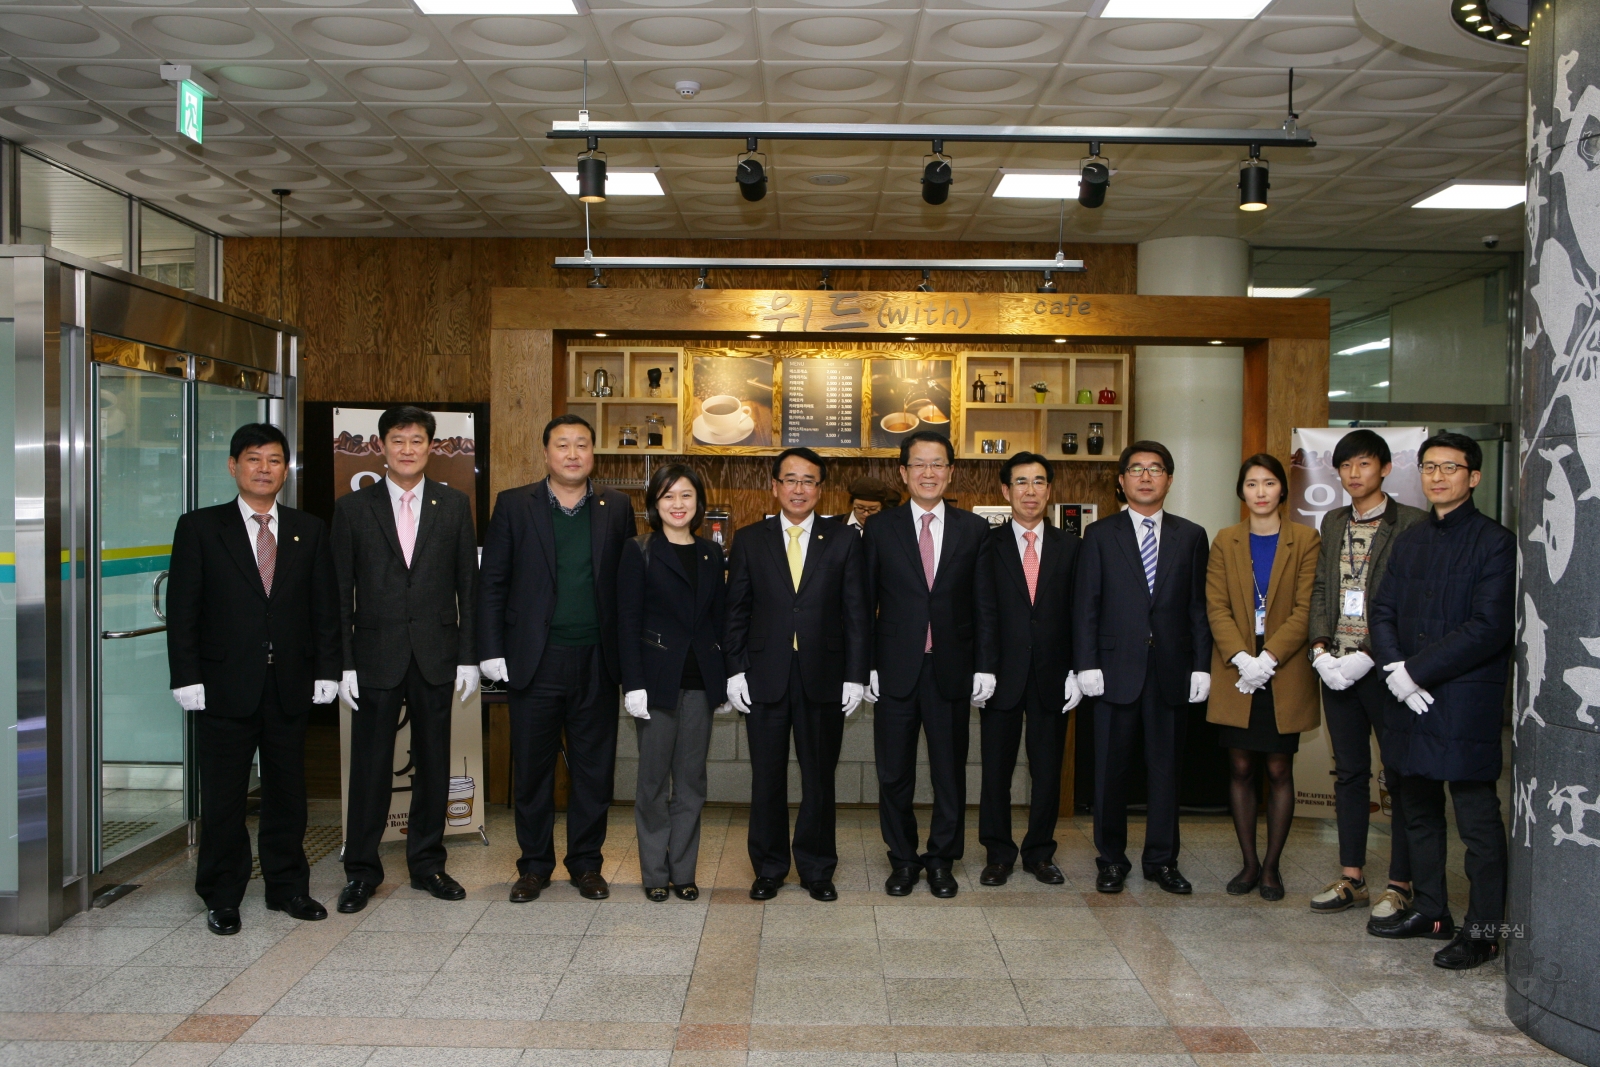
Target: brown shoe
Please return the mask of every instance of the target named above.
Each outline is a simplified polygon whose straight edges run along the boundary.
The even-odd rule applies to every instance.
[[[512,886],[509,896],[510,903],[526,903],[537,899],[543,888],[549,887],[550,881],[549,875],[535,875],[530,874],[520,876]]]
[[[578,889],[584,898],[594,900],[601,900],[609,898],[609,886],[599,871],[586,871],[570,877],[569,882]]]

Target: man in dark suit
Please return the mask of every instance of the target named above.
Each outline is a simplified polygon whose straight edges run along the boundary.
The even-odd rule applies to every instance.
[[[1076,583],[1073,658],[1083,696],[1100,698],[1094,711],[1095,775],[1094,824],[1099,892],[1119,893],[1132,866],[1127,857],[1127,780],[1134,739],[1142,725],[1148,784],[1148,813],[1142,861],[1143,876],[1170,893],[1189,894],[1193,888],[1179,870],[1178,790],[1189,703],[1202,703],[1209,697],[1211,636],[1206,607],[1207,536],[1202,526],[1163,511],[1176,469],[1169,449],[1155,441],[1136,441],[1123,450],[1119,460],[1118,498],[1128,504],[1127,511],[1090,525],[1084,535]]]
[[[167,644],[173,697],[194,719],[201,798],[201,830],[195,889],[208,906],[208,929],[225,936],[240,930],[239,907],[252,873],[251,844],[245,821],[252,760],[259,749],[261,788],[258,838],[267,907],[311,922],[327,917],[323,906],[309,896],[309,867],[302,847],[307,820],[304,739],[310,704],[329,704],[337,697],[338,619],[335,578],[325,525],[315,517],[276,502],[287,476],[287,439],[271,424],[246,424],[233,433],[228,467],[240,490],[235,501],[185,514],[175,528],[168,585]]]
[[[1025,451],[1011,456],[1000,468],[1001,489],[1012,509],[1012,520],[991,530],[985,542],[979,603],[985,628],[997,634],[998,666],[995,694],[981,712],[982,785],[980,794],[979,837],[988,855],[979,884],[995,887],[1006,883],[1020,853],[1011,826],[1011,783],[1025,726],[1031,788],[1029,825],[1020,852],[1024,869],[1046,884],[1064,884],[1065,876],[1053,861],[1067,713],[1082,700],[1075,674],[1070,671],[1072,590],[1081,542],[1077,536],[1044,521],[1054,474],[1045,456]]]
[[[983,705],[994,692],[994,635],[981,625],[978,609],[979,555],[989,530],[985,520],[943,502],[955,459],[950,438],[923,430],[901,441],[900,473],[912,499],[869,520],[862,538],[866,553],[869,609],[876,619],[869,698],[875,701],[874,732],[881,826],[893,870],[884,886],[889,896],[908,896],[925,868],[933,895],[953,898],[959,887],[951,868],[963,854],[970,705]],[[934,802],[926,852],[918,854],[918,826],[913,810],[919,731],[925,736]]]
[[[385,876],[378,851],[394,792],[394,750],[402,703],[408,708],[412,778],[406,849],[411,885],[443,900],[463,900],[466,891],[445,871],[444,827],[449,786],[452,685],[465,702],[480,684],[475,643],[476,540],[470,502],[463,492],[424,477],[436,426],[434,415],[414,406],[399,406],[380,415],[378,431],[387,471],[384,479],[338,500],[332,530],[333,559],[338,580],[344,669],[340,689],[351,710],[349,787],[344,865],[348,880],[337,907],[343,914],[361,911]]]
[[[790,448],[775,458],[771,486],[781,514],[741,528],[734,540],[730,563],[726,647],[730,671],[729,699],[746,717],[752,775],[748,849],[755,875],[750,895],[755,900],[773,899],[790,869],[787,767],[792,732],[802,780],[801,803],[793,835],[793,858],[803,886],[817,901],[838,899],[832,879],[836,864],[834,775],[841,748],[844,719],[854,712],[863,697],[869,658],[868,618],[859,539],[842,523],[815,515],[827,469],[823,459],[808,448]]]
[[[610,893],[601,871],[613,780],[618,721],[617,569],[623,544],[638,531],[628,495],[592,485],[594,430],[583,418],[570,413],[550,420],[543,433],[547,478],[499,494],[486,534],[480,574],[477,635],[483,675],[509,685],[511,740],[515,779],[515,820],[521,852],[511,902],[536,900],[554,868],[554,771],[558,751],[564,751],[571,777],[567,814],[567,867],[572,884],[588,899],[605,899]]]

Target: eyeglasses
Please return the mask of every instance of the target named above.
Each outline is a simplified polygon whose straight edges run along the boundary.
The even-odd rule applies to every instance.
[[[1436,473],[1441,473],[1448,477],[1454,476],[1459,471],[1468,469],[1467,465],[1454,462],[1424,462],[1420,468],[1423,474],[1431,476]]]
[[[852,511],[859,515],[867,515],[876,514],[881,511],[883,506],[881,502],[858,502],[853,503]]]
[[[1024,488],[1028,487],[1041,488],[1047,488],[1050,484],[1048,479],[1042,476],[1033,478],[1020,477],[1012,480],[1011,485],[1016,488]]]
[[[791,490],[801,489],[808,490],[816,488],[820,483],[817,479],[789,476],[778,480],[786,487]]]
[[[934,462],[930,463],[922,462],[908,464],[908,469],[915,474],[921,474],[925,472],[941,473],[949,469],[951,465],[947,462]]]
[[[1137,479],[1146,474],[1157,477],[1167,474],[1167,470],[1163,465],[1157,464],[1149,466],[1136,465],[1126,468],[1124,473]]]

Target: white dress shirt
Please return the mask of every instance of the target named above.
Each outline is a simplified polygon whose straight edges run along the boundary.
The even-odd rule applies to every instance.
[[[236,500],[244,520],[252,549],[254,553],[260,527],[253,517],[257,514],[240,495]],[[267,526],[275,542],[280,542],[277,501],[275,501],[267,513],[270,517]]]
[[[809,543],[816,519],[816,513],[814,509],[798,526],[803,531],[798,540],[800,548],[802,570],[805,561]],[[783,547],[786,554],[789,541],[789,530],[795,525],[781,511],[778,515],[779,529],[783,539]]]
[[[1014,517],[1011,522],[1020,558],[1026,558],[1027,542],[1023,534],[1031,532],[1035,534],[1034,547],[1036,557],[1042,557],[1043,530],[1046,522],[1041,518],[1037,525],[1030,530],[1022,526]]]
[[[920,544],[922,525],[922,515],[933,514],[934,520],[929,527],[932,541],[935,575],[937,573],[942,551],[942,536],[945,523],[945,503],[941,499],[930,512],[924,509],[920,503],[913,500],[910,509],[913,521],[914,543]]]
[[[1388,499],[1386,495],[1380,492],[1379,501],[1372,510],[1362,514],[1352,504],[1352,520],[1358,522],[1367,522],[1379,517],[1383,514],[1387,507]]]
[[[1154,538],[1158,551],[1160,546],[1162,531],[1162,521],[1164,514],[1164,510],[1159,510],[1152,515],[1148,516],[1141,515],[1130,507],[1126,511],[1134,525],[1137,543],[1142,546],[1145,533],[1144,520],[1148,518],[1154,520]]]
[[[413,493],[412,506],[414,518],[420,520],[420,508],[418,507],[423,495],[425,479],[421,480],[410,490],[403,489],[390,478],[385,477],[384,481],[388,489],[398,530],[401,521],[402,513],[401,496],[408,491]]]

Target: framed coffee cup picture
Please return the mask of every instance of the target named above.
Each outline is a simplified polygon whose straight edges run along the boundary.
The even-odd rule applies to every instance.
[[[772,357],[696,351],[690,362],[690,407],[688,421],[693,445],[718,448],[739,447],[767,449],[774,446],[774,361]]]
[[[876,358],[869,360],[871,409],[870,447],[898,449],[902,440],[911,433],[929,430],[949,437],[953,418],[951,386],[955,361],[953,357],[928,359]]]

